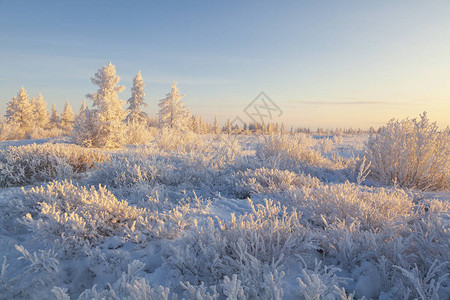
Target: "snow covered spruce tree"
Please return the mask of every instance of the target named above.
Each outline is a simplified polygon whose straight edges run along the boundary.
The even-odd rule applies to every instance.
[[[9,123],[17,127],[20,132],[18,132],[19,138],[22,138],[26,135],[31,131],[34,124],[34,106],[29,97],[25,89],[21,87],[17,95],[8,103],[6,112],[5,116],[8,122]]]
[[[145,94],[144,89],[145,85],[140,71],[139,71],[133,80],[133,86],[131,89],[132,94],[130,99],[126,100],[129,105],[128,110],[128,114],[125,120],[129,123],[134,123],[132,122],[142,123],[147,120],[147,114],[141,110],[141,107],[146,107],[147,105],[144,100]]]
[[[116,71],[115,66],[110,63],[108,66],[103,66],[90,80],[99,87],[98,92],[88,94],[86,98],[93,100],[94,109],[91,110],[90,122],[92,126],[84,128],[91,131],[90,140],[89,142],[95,147],[116,148],[120,147],[124,144],[125,138],[124,130],[125,128],[123,121],[125,117],[125,112],[123,109],[124,101],[119,99],[118,94],[123,91],[125,87],[118,85],[120,77],[116,75]],[[82,144],[86,144],[86,141],[80,140],[80,136],[74,138]],[[79,129],[75,133],[80,134]]]
[[[50,114],[47,108],[47,104],[44,99],[41,93],[40,92],[37,98],[36,98],[34,102],[34,106],[35,118],[36,126],[44,129],[45,128],[47,127],[50,119],[49,118]]]
[[[220,134],[221,132],[221,130],[218,122],[217,117],[215,117],[213,125],[213,133],[216,134]]]
[[[92,122],[91,113],[86,104],[86,100],[83,100],[79,113],[75,119],[74,126],[72,131],[72,135],[73,141],[77,144],[87,147],[93,147],[93,132],[90,130],[93,126]]]
[[[160,110],[158,114],[159,122],[159,127],[162,128],[172,129],[185,130],[189,129],[191,122],[190,114],[188,110],[180,100],[185,96],[179,93],[176,82],[172,82],[171,91],[170,93],[166,94],[166,98],[162,99],[159,104]]]
[[[54,103],[52,106],[52,110],[50,118],[50,123],[49,121],[50,128],[59,128],[60,124],[60,116],[56,109],[56,105]]]
[[[64,107],[63,115],[62,113],[61,119],[60,126],[66,133],[70,133],[72,131],[74,123],[75,117],[74,119],[74,114],[72,108],[67,100]]]

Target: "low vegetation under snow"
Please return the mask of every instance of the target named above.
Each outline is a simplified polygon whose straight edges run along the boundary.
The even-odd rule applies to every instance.
[[[4,141],[0,151],[0,202],[1,208],[0,251],[4,259],[1,271],[0,298],[31,299],[284,299],[298,298],[311,299],[446,299],[450,292],[449,269],[449,131],[439,131],[422,116],[422,120],[393,121],[371,136],[336,136],[332,138],[301,134],[263,135],[197,135],[193,133],[155,130],[147,144],[118,150],[101,150],[72,145],[60,138],[41,141],[37,144],[10,146]]]

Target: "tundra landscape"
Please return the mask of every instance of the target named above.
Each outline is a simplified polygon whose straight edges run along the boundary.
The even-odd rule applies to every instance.
[[[450,299],[450,147],[448,66],[437,61],[442,49],[448,51],[449,4],[427,6],[399,1],[396,5],[345,2],[346,10],[327,2],[341,17],[330,17],[331,8],[305,1],[282,5],[263,1],[259,4],[193,2],[189,3],[85,2],[66,4],[26,2],[26,9],[12,1],[0,1],[1,24],[18,24],[14,17],[23,15],[43,22],[7,27],[0,34],[1,65],[0,78],[0,112],[0,299],[54,299],[58,300],[149,299],[310,299]],[[441,37],[432,55],[426,56],[422,48],[409,48],[393,42],[392,33],[419,47],[421,39]],[[373,37],[398,61],[397,65],[365,43]],[[405,34],[395,13],[409,8],[402,18],[421,29]],[[378,61],[376,66],[358,61],[367,54]],[[193,41],[178,49],[171,44],[179,39]],[[410,53],[419,53],[428,59],[408,61]],[[117,33],[126,33],[124,42],[113,44]],[[21,45],[26,40],[36,46],[27,53]],[[338,44],[324,52],[322,44],[331,40]],[[347,43],[346,34],[350,32],[360,44]],[[328,37],[329,32],[338,33],[342,44]],[[265,46],[252,53],[255,39]],[[259,19],[271,7],[272,19]],[[359,25],[373,35],[359,36]],[[104,21],[118,18],[116,24],[105,27]],[[16,39],[17,31],[26,35],[28,39]],[[287,47],[274,47],[279,38]],[[146,32],[153,38],[147,41],[140,34]],[[421,64],[424,71],[411,75]],[[171,18],[162,17],[169,8]],[[386,70],[392,74],[379,80]],[[298,72],[311,71],[306,78]],[[88,25],[93,31],[80,31]],[[315,23],[316,18],[328,26]]]

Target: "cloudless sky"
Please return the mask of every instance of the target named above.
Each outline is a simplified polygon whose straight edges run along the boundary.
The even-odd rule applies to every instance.
[[[133,78],[139,69],[145,80],[149,115],[156,115],[158,101],[169,92],[171,80],[176,80],[181,92],[186,95],[184,102],[192,112],[211,120],[216,116],[222,121],[239,116],[246,121],[244,109],[262,90],[283,110],[282,116],[272,120],[292,125],[311,127],[378,127],[391,118],[416,117],[425,110],[441,126],[450,125],[450,1],[217,1],[42,1],[0,0],[0,114],[4,113],[8,102],[23,85],[31,96],[42,93],[50,108],[53,102],[61,112],[66,99],[77,112],[85,95],[96,90],[90,79],[99,68],[112,61],[127,90],[121,94],[121,99],[128,100]]]

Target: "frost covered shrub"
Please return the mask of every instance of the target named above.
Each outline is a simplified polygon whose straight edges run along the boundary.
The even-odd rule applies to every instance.
[[[240,143],[236,136],[226,135],[221,135],[219,139],[211,141],[212,143],[207,144],[202,147],[202,153],[204,153],[205,159],[210,161],[208,167],[218,170],[222,169],[228,165],[235,163],[237,159],[243,155],[243,150]]]
[[[334,140],[333,140],[329,138],[321,138],[319,144],[319,148],[322,153],[326,153],[330,152],[333,148],[333,146]]]
[[[147,123],[134,121],[135,122],[128,122],[125,129],[126,133],[126,143],[129,144],[135,145],[146,144],[150,143],[152,140],[156,130],[147,126],[146,124]]]
[[[337,134],[333,136],[332,140],[334,144],[342,144],[343,140],[343,139],[342,135],[338,134]]]
[[[204,226],[199,226],[191,231],[179,242],[166,250],[165,259],[168,265],[177,272],[183,281],[188,281],[195,286],[203,281],[208,284],[217,285],[224,276],[236,274],[241,283],[246,296],[250,298],[255,297],[272,298],[268,295],[282,294],[282,288],[281,279],[285,274],[279,269],[285,258],[295,252],[313,248],[314,244],[306,230],[300,223],[298,214],[295,210],[288,212],[286,208],[267,200],[265,205],[252,206],[253,212],[236,218],[233,214],[230,222],[225,222],[218,219],[216,225],[210,217]]]
[[[158,149],[168,152],[190,152],[195,151],[201,147],[203,143],[194,133],[187,131],[182,131],[174,129],[161,129],[155,137],[154,141]]]
[[[31,230],[43,235],[48,241],[62,244],[64,250],[69,251],[79,249],[84,246],[95,246],[109,236],[117,236],[127,240],[141,242],[150,237],[159,237],[163,236],[169,238],[175,237],[188,224],[181,213],[177,208],[165,214],[154,213],[145,209],[131,206],[125,201],[120,201],[106,188],[101,186],[97,189],[93,187],[89,189],[75,185],[68,181],[58,182],[50,182],[47,186],[36,187],[24,192],[27,201],[38,204],[38,215],[34,217],[29,213],[22,218],[23,223]]]
[[[356,219],[354,221],[346,220],[328,223],[324,219],[324,231],[318,229],[319,246],[327,258],[333,257],[342,266],[349,270],[354,270],[355,266],[363,266],[365,262],[375,266],[366,270],[364,274],[356,273],[352,276],[357,280],[355,291],[361,293],[368,280],[373,288],[371,294],[378,294],[383,290],[384,299],[400,298],[419,297],[412,290],[406,279],[401,277],[401,273],[398,268],[392,268],[395,265],[405,270],[414,270],[414,276],[422,288],[426,289],[430,287],[442,294],[448,293],[450,282],[447,278],[441,279],[449,270],[448,265],[436,271],[427,278],[433,264],[440,264],[448,261],[447,254],[450,250],[447,242],[448,236],[448,222],[445,215],[445,205],[441,202],[434,200],[425,205],[416,207],[409,213],[395,217],[391,220],[386,220],[386,226],[364,228],[360,220]],[[442,279],[441,290],[433,285]]]
[[[110,161],[102,164],[90,179],[91,183],[102,184],[115,189],[125,189],[134,187],[141,184],[152,185],[156,184],[158,175],[163,165],[170,171],[170,167],[162,161],[158,160],[154,157],[148,157],[136,154],[128,153],[120,156],[116,156]]]
[[[342,184],[321,184],[312,188],[306,187],[294,194],[294,198],[298,201],[300,206],[306,217],[320,224],[324,222],[331,223],[338,221],[344,221],[351,223],[358,220],[363,228],[367,229],[376,228],[389,225],[389,221],[411,214],[413,206],[412,197],[405,192],[397,189],[392,190],[383,188],[370,188],[362,187],[349,182]]]
[[[170,293],[170,289],[161,286],[155,287],[151,287],[145,278],[141,277],[145,264],[137,260],[133,260],[128,266],[128,270],[122,274],[116,282],[110,283],[104,288],[98,289],[95,284],[92,288],[84,290],[77,299],[80,300],[91,300],[114,299],[134,300],[155,299],[161,300],[176,299],[176,294],[169,298]],[[66,288],[55,287],[51,290],[57,300],[69,300],[71,299]]]
[[[38,215],[35,220],[30,213],[23,218],[23,222],[32,230],[45,235],[51,241],[55,238],[61,239],[65,243],[81,244],[96,245],[100,239],[114,235],[123,235],[127,232],[133,232],[137,222],[142,221],[146,210],[136,208],[128,205],[127,201],[119,201],[105,188],[100,186],[98,190],[93,187],[89,189],[75,185],[67,181],[61,182],[51,182],[46,186],[36,187],[24,192],[29,201],[38,203]]]
[[[365,231],[361,229],[360,222],[356,220],[352,222],[338,221],[329,224],[325,222],[323,234],[319,235],[320,247],[326,255],[328,257],[332,257],[336,259],[339,265],[349,268],[365,260],[375,258],[386,243],[382,240],[383,235],[376,234],[371,231]]]
[[[435,300],[444,299],[445,295],[448,296],[449,289],[447,285],[449,282],[447,279],[449,275],[448,261],[439,264],[436,260],[431,265],[429,269],[423,275],[418,269],[416,265],[412,270],[407,270],[403,268],[396,266],[401,272],[402,274],[409,282],[408,286],[412,287],[409,291],[413,290],[410,296],[418,297],[414,299],[428,299]],[[445,292],[442,288],[443,286],[447,288]]]
[[[59,262],[53,250],[35,252],[32,254],[21,245],[15,245],[15,249],[21,253],[21,256],[16,260],[22,260],[26,261],[26,266],[16,277],[7,279],[6,276],[7,270],[9,266],[6,262],[6,257],[4,257],[1,273],[1,283],[4,289],[0,291],[0,297],[3,299],[11,299],[19,297],[25,299],[29,299],[33,297],[40,298],[44,298],[49,297],[45,290],[58,281],[60,269],[59,266]]]
[[[295,189],[299,187],[306,186],[313,187],[311,186],[316,186],[321,182],[316,178],[309,176],[311,175],[306,176],[302,174],[299,175],[288,170],[282,171],[275,169],[260,168],[255,170],[238,171],[233,176],[235,188],[239,196],[246,197],[256,193],[272,193],[280,191],[286,191]]]
[[[38,127],[36,127],[31,130],[30,131],[28,137],[30,139],[38,139],[42,138],[59,137],[67,134],[63,129],[59,128],[45,128],[45,129]]]
[[[0,151],[0,186],[8,186],[23,185],[56,179],[61,179],[69,177],[76,173],[80,173],[94,167],[94,162],[101,163],[109,159],[109,155],[103,153],[98,151],[87,149],[74,145],[60,144],[52,144],[49,143],[40,145],[34,144],[22,146],[12,146]]]
[[[190,190],[191,186],[207,178],[203,173],[207,169],[196,161],[181,156],[173,155],[164,155],[156,154],[150,155],[131,151],[123,154],[115,156],[111,161],[103,164],[92,175],[89,179],[90,184],[103,184],[120,192],[139,192],[139,188],[143,191],[151,189],[160,185],[173,186]]]
[[[313,147],[315,143],[314,139],[312,137],[301,135],[271,135],[264,138],[263,143],[258,148],[256,152],[257,156],[263,159],[271,159],[276,161],[274,162],[285,162],[292,161],[298,163],[303,163],[312,166],[323,166],[327,164],[327,160],[318,152]]]
[[[114,189],[114,193],[138,193],[158,188],[169,187],[178,191],[200,189],[207,193],[213,193],[219,190],[228,190],[225,180],[221,181],[224,176],[231,175],[235,164],[241,157],[242,152],[239,143],[228,143],[222,140],[204,144],[195,151],[186,153],[182,148],[179,152],[167,152],[156,149],[153,144],[133,149],[128,149],[124,152],[113,155],[110,161],[99,166],[97,170],[93,172],[88,180],[89,184],[102,184]]]
[[[298,293],[307,300],[326,299],[348,299],[345,290],[339,287],[352,279],[337,276],[336,273],[342,270],[333,266],[322,266],[322,262],[316,260],[314,269],[310,270],[306,268],[306,263],[302,270],[301,277],[297,277],[298,285]]]
[[[449,204],[445,200],[442,202],[437,200],[433,200],[418,208],[418,212],[413,217],[408,220],[407,226],[400,227],[396,230],[403,239],[402,260],[395,260],[395,255],[385,255],[394,258],[394,263],[405,268],[417,265],[422,273],[426,273],[428,269],[435,261],[444,262],[448,260],[446,253],[450,253],[450,247],[448,243],[449,234],[448,229],[449,223],[447,214],[449,210]]]
[[[413,188],[424,190],[437,190],[448,189],[450,186],[450,130],[448,127],[440,131],[436,123],[430,123],[425,112],[419,119],[391,120],[375,134],[370,136],[367,146],[367,152],[366,156],[371,163],[371,176],[376,179],[386,184],[397,184],[402,187]]]

